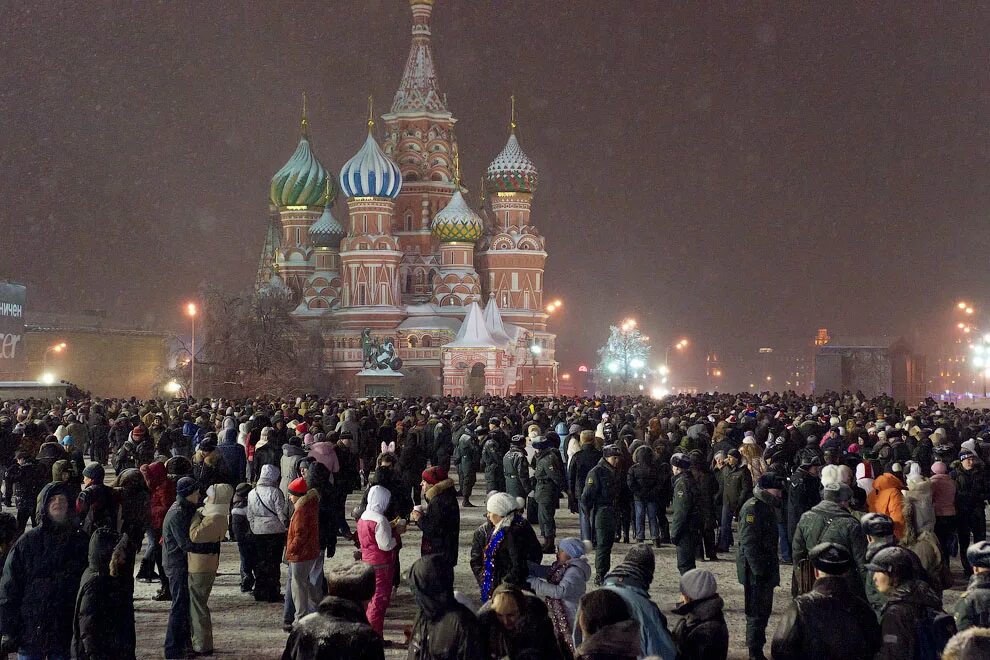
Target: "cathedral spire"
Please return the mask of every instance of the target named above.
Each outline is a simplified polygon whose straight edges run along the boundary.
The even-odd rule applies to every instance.
[[[307,103],[307,96],[305,90],[302,94],[302,107],[301,130],[301,136],[308,139],[308,126]]]
[[[412,30],[412,43],[404,72],[391,109],[391,113],[448,113],[445,100],[439,89],[432,56],[430,20],[433,8],[433,0],[410,0],[413,17]]]

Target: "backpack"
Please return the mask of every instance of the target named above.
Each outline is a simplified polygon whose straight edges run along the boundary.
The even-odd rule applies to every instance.
[[[949,639],[957,632],[956,625],[953,617],[944,611],[928,608],[919,620],[916,630],[916,640],[914,660],[938,660]]]

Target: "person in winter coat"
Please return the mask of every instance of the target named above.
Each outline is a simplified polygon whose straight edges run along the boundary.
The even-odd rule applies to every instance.
[[[15,454],[16,464],[8,468],[5,478],[8,485],[5,493],[7,500],[6,504],[15,506],[18,531],[20,534],[25,530],[28,519],[32,521],[32,528],[38,525],[36,502],[39,494],[48,481],[49,475],[43,468],[27,451],[19,450]]]
[[[69,490],[70,496],[75,500],[81,491],[81,484],[82,476],[81,472],[77,472],[74,463],[68,459],[63,459],[55,462],[52,468],[51,482],[64,482]]]
[[[424,504],[414,509],[411,515],[412,521],[417,523],[422,532],[421,555],[442,554],[451,566],[455,566],[458,560],[460,515],[453,480],[449,478],[443,468],[434,466],[426,469],[422,474],[421,488],[423,492]]]
[[[632,617],[639,625],[639,638],[643,656],[658,656],[664,660],[673,660],[676,656],[676,649],[669,632],[666,618],[650,597],[649,590],[654,576],[655,566],[654,550],[647,545],[634,545],[626,554],[622,561],[606,577],[603,589],[613,591],[622,597],[628,607]],[[574,644],[579,648],[583,640],[583,634],[580,626],[576,626]],[[583,615],[579,608],[578,622]]]
[[[818,477],[821,469],[821,460],[816,456],[811,456],[790,475],[787,486],[786,507],[787,533],[792,545],[799,522],[803,514],[821,501],[821,483]]]
[[[949,560],[951,542],[956,530],[956,521],[955,498],[956,491],[955,482],[949,474],[946,465],[939,460],[932,464],[932,475],[930,479],[932,494],[932,500],[935,517],[935,523],[934,532],[939,541],[943,562],[947,567]]]
[[[113,488],[115,497],[120,507],[118,527],[121,534],[127,534],[125,574],[129,577],[133,575],[133,568],[143,540],[151,522],[150,495],[146,482],[138,469],[131,469],[117,475]]]
[[[260,439],[255,447],[251,467],[251,475],[259,475],[261,470],[264,465],[273,465],[279,468],[282,455],[282,448],[275,440],[275,432],[273,427],[263,427],[260,433]]]
[[[712,660],[725,660],[728,650],[729,634],[723,611],[724,601],[718,593],[715,577],[711,572],[701,569],[693,569],[680,576],[680,602],[673,612],[683,617],[674,628],[672,635],[679,657]]]
[[[232,504],[230,520],[230,528],[233,539],[237,542],[240,562],[240,592],[247,593],[253,591],[255,582],[255,570],[257,562],[257,549],[247,514],[248,498],[252,488],[251,483],[244,482],[235,488]]]
[[[426,437],[428,431],[424,424],[420,423],[408,432],[402,444],[400,454],[397,460],[398,471],[407,485],[411,486],[419,481],[419,476],[429,463],[429,452]],[[421,491],[414,487],[411,492],[413,502],[418,505],[421,501]]]
[[[83,472],[83,482],[85,487],[76,500],[76,512],[81,522],[82,530],[88,535],[97,529],[104,527],[117,530],[119,522],[119,501],[117,495],[112,488],[104,484],[105,475],[103,467],[98,464],[91,464]]]
[[[899,660],[918,657],[919,624],[930,619],[933,614],[943,611],[941,599],[921,580],[914,575],[913,562],[910,557],[910,551],[900,547],[890,547],[877,553],[867,568],[874,572],[873,578],[877,589],[887,597],[881,620],[882,645],[876,660]]]
[[[223,438],[217,445],[216,452],[219,456],[223,467],[222,482],[234,487],[247,478],[247,456],[245,448],[237,443],[237,430],[231,426],[225,430]],[[202,442],[199,449],[202,450]]]
[[[117,451],[112,462],[115,471],[119,473],[127,469],[137,468],[139,464],[136,447],[135,443],[131,439],[127,439]]]
[[[974,573],[970,579],[967,588],[955,605],[954,616],[957,628],[961,631],[973,627],[990,628],[990,542],[984,541],[971,545],[967,551],[969,564],[973,567]]]
[[[823,542],[833,542],[841,544],[849,550],[856,566],[846,573],[851,592],[863,597],[863,587],[862,568],[865,563],[865,557],[867,542],[860,524],[847,509],[853,492],[846,484],[834,483],[824,488],[824,500],[816,505],[802,516],[793,540],[792,555],[795,567],[804,559],[810,559],[810,549]]]
[[[596,584],[600,585],[611,567],[611,550],[616,540],[617,517],[619,490],[619,477],[617,467],[621,459],[621,450],[613,445],[609,445],[604,448],[602,461],[589,472],[581,496],[581,505],[588,514],[592,523],[593,542],[595,549]]]
[[[133,598],[130,576],[127,572],[127,537],[106,529],[95,530],[90,540],[87,567],[83,573],[76,601],[73,620],[75,657],[79,660],[134,660],[136,645]]]
[[[843,545],[833,543],[815,545],[810,554],[816,577],[812,591],[794,598],[779,622],[771,646],[773,660],[807,660],[815,658],[849,658],[853,660],[871,660],[881,645],[880,628],[875,617],[867,604],[849,590],[847,573],[855,569],[855,563],[850,553]]]
[[[478,615],[483,651],[479,657],[488,660],[500,660],[504,658],[539,658],[547,660],[562,660],[563,656],[556,642],[546,605],[538,597],[523,591],[515,585],[503,584],[495,590],[490,601],[483,605]]]
[[[544,554],[555,552],[556,523],[555,516],[559,503],[561,493],[566,487],[564,468],[560,457],[558,448],[549,441],[542,438],[538,438],[531,443],[536,452],[532,463],[533,469],[534,499],[537,505],[539,526],[544,539],[543,550]]]
[[[481,461],[485,476],[486,493],[505,492],[505,477],[503,459],[506,449],[502,447],[501,439],[504,435],[499,431],[494,433],[491,429],[483,441]]]
[[[698,549],[701,545],[701,530],[703,523],[700,508],[702,504],[696,481],[691,470],[691,462],[682,454],[674,454],[671,458],[674,483],[672,503],[672,516],[670,526],[671,538],[676,547],[676,559],[678,571],[682,574],[694,568]]]
[[[545,599],[558,642],[561,648],[567,647],[573,655],[573,633],[577,620],[577,612],[580,600],[587,590],[587,584],[592,574],[591,566],[584,557],[586,549],[585,543],[576,538],[566,538],[561,540],[558,547],[555,561],[538,574],[531,575],[527,580],[531,591]]]
[[[504,493],[493,493],[488,497],[486,522],[476,529],[473,536],[470,563],[473,574],[481,589],[481,601],[487,602],[496,588],[504,582],[518,586],[525,586],[529,573],[529,562],[538,563],[542,558],[542,550],[531,525],[527,523],[520,513],[524,503]]]
[[[351,660],[384,660],[384,647],[382,638],[369,626],[365,613],[367,605],[375,593],[376,584],[374,568],[362,562],[356,562],[345,567],[329,571],[327,575],[327,595],[318,606],[317,611],[301,619],[289,635],[281,660],[338,660],[344,658]]]
[[[641,656],[639,625],[632,617],[628,606],[621,596],[607,590],[597,590],[585,595],[581,600],[582,615],[578,623],[584,642],[576,649],[576,660],[634,660]]]
[[[332,558],[336,552],[337,535],[343,515],[343,511],[338,511],[337,501],[340,497],[333,483],[331,472],[320,462],[312,460],[305,469],[303,477],[309,489],[314,490],[319,494],[319,504],[318,513],[320,554]],[[322,572],[322,561],[319,568]]]
[[[973,573],[966,557],[966,552],[971,538],[974,543],[986,539],[985,503],[990,491],[990,482],[984,464],[979,462],[975,452],[964,448],[959,453],[959,468],[952,473],[956,483],[956,518],[959,553],[964,572],[968,576]]]
[[[915,480],[908,479],[908,484],[914,488],[904,492],[903,503],[904,534],[899,544],[914,553],[918,558],[924,571],[924,576],[929,584],[940,598],[944,588],[952,587],[951,582],[944,586],[941,581],[942,558],[938,540],[934,533],[934,514],[930,499],[930,483],[927,479]],[[917,579],[924,579],[922,575],[918,575]]]
[[[395,556],[397,552],[396,533],[385,513],[388,508],[391,496],[387,488],[377,485],[372,485],[367,494],[367,507],[361,515],[357,528],[362,560],[373,566],[375,570],[376,589],[367,609],[367,617],[369,625],[379,635],[383,635],[385,615],[391,599],[393,576],[396,566]]]
[[[593,525],[591,513],[581,508],[580,501],[589,473],[602,460],[602,451],[596,447],[594,431],[581,431],[580,438],[580,449],[572,458],[568,467],[568,481],[569,507],[572,513],[578,513],[582,540],[592,541],[592,529]]]
[[[295,612],[294,623],[298,624],[301,618],[316,611],[323,587],[323,572],[322,549],[320,545],[319,521],[320,495],[318,489],[310,489],[304,478],[300,477],[289,484],[289,496],[294,509],[289,525],[286,543],[285,559],[288,564],[288,576]]]
[[[525,446],[526,437],[517,435],[512,438],[509,449],[502,458],[503,471],[506,485],[505,492],[514,497],[527,498],[533,489],[530,472],[530,465],[526,455]]]
[[[783,483],[775,474],[763,475],[757,484],[752,498],[746,501],[739,512],[739,548],[736,562],[738,582],[744,586],[744,608],[746,616],[746,641],[750,658],[764,658],[763,650],[766,640],[766,629],[773,607],[773,591],[780,583],[776,527],[782,505]],[[801,535],[800,525],[797,537]]]
[[[192,460],[193,469],[192,476],[205,488],[218,483],[228,483],[229,479],[227,465],[224,461],[223,456],[217,449],[217,442],[215,433],[208,433],[199,444]]]
[[[65,485],[55,482],[42,488],[37,501],[39,524],[23,534],[13,546],[6,560],[0,585],[0,653],[17,653],[23,657],[69,657],[73,631],[73,612],[81,578],[87,564],[88,538],[78,527],[78,522],[72,512]]]
[[[168,478],[165,464],[157,461],[141,467],[140,471],[144,478],[150,492],[150,513],[149,524],[146,534],[146,551],[137,576],[139,580],[149,581],[160,580],[161,587],[156,599],[171,601],[167,576],[162,564],[162,548],[161,544],[162,532],[165,516],[176,499],[175,482]],[[155,566],[159,574],[155,575]]]
[[[331,476],[331,484],[334,483],[335,478],[340,469],[339,461],[334,443],[326,441],[315,442],[310,446],[309,455],[325,467],[326,467]]]
[[[658,513],[662,497],[662,487],[660,474],[654,462],[654,452],[649,446],[643,445],[636,448],[633,454],[633,464],[626,473],[627,484],[633,499],[635,535],[638,543],[644,542],[648,522],[652,538],[658,548],[662,544],[658,524],[659,520]]]
[[[208,603],[219,565],[221,540],[226,536],[229,524],[228,514],[234,490],[229,484],[216,484],[208,488],[204,506],[193,515],[189,531],[189,539],[202,547],[189,551],[187,559],[188,563],[192,641],[192,647],[195,652],[210,655],[214,650],[211,613]],[[201,550],[208,546],[208,551]]]
[[[211,552],[215,547],[210,544],[199,544],[192,542],[189,535],[191,523],[201,497],[200,484],[190,477],[182,477],[176,485],[176,500],[166,515],[163,527],[163,565],[168,577],[172,600],[166,632],[164,647],[166,658],[186,658],[195,657],[192,648],[188,552]]]
[[[262,470],[257,485],[248,496],[247,516],[257,551],[257,563],[255,569],[255,577],[254,596],[256,601],[273,602],[281,602],[280,589],[280,564],[285,543],[288,519],[286,511],[286,500],[278,486],[279,472],[274,466],[266,465]]]
[[[470,499],[476,480],[481,458],[481,451],[478,444],[479,440],[475,436],[482,439],[488,432],[483,426],[479,426],[474,429],[474,434],[465,429],[460,436],[454,450],[453,461],[459,476],[459,486],[462,507],[472,508],[475,506]]]
[[[442,555],[425,555],[414,563],[409,574],[409,585],[418,609],[410,638],[407,660],[473,660],[482,656],[482,643],[479,625],[475,614],[467,607],[456,600],[454,593],[454,569]]]
[[[278,486],[282,492],[284,497],[288,498],[288,487],[289,483],[299,476],[298,466],[300,461],[308,455],[301,445],[301,440],[297,437],[292,437],[282,448],[283,452],[280,461],[279,471],[281,475],[281,480]],[[263,466],[259,465],[259,471],[255,474],[260,476]]]
[[[885,473],[874,479],[873,490],[867,498],[868,511],[875,513],[882,513],[889,516],[894,522],[894,534],[897,539],[901,539],[904,533],[903,500],[903,495],[901,491],[903,484],[898,477],[891,473]]]
[[[732,521],[738,518],[742,506],[752,495],[754,483],[751,470],[741,464],[742,457],[739,451],[733,449],[728,452],[722,472],[722,504],[717,549],[721,552],[728,552],[729,548],[733,543],[732,528]]]

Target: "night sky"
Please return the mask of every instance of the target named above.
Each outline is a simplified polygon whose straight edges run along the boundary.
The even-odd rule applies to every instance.
[[[563,369],[592,358],[610,323],[634,314],[657,345],[687,335],[697,347],[736,351],[759,345],[798,345],[824,325],[835,334],[912,334],[925,342],[947,327],[952,301],[965,296],[990,318],[990,231],[990,9],[977,3],[743,3],[717,8],[710,3],[437,0],[433,19],[434,53],[442,89],[455,116],[465,182],[474,201],[480,173],[506,142],[509,94],[518,96],[519,139],[541,172],[532,219],[548,240],[547,295],[564,299],[564,312],[554,322]],[[6,3],[0,28],[0,163],[3,247],[0,275],[28,283],[30,308],[54,311],[106,308],[116,319],[177,326],[182,303],[209,279],[232,291],[252,284],[267,222],[267,183],[297,145],[301,92],[309,92],[312,146],[324,165],[336,173],[363,141],[367,94],[374,94],[378,114],[388,110],[408,52],[411,14],[401,0],[281,3]]]

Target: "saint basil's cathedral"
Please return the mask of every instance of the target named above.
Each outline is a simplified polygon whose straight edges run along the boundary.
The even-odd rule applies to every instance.
[[[465,395],[557,392],[556,336],[548,331],[544,297],[545,240],[531,222],[530,211],[538,173],[516,138],[514,116],[506,145],[489,165],[473,209],[460,182],[454,119],[439,88],[433,61],[430,22],[434,0],[411,0],[412,43],[403,75],[389,112],[381,117],[384,127],[379,144],[369,107],[368,134],[358,152],[343,164],[337,179],[317,158],[310,143],[304,111],[300,141],[290,160],[273,176],[270,189],[271,217],[256,284],[261,293],[288,296],[296,305],[292,313],[304,329],[323,340],[321,368],[331,375],[338,389],[363,395],[385,393],[362,383],[365,363],[361,337],[367,328],[376,344],[392,344],[406,376],[415,371],[429,373],[433,394]],[[334,217],[333,206],[341,192],[346,199],[346,216],[343,224]]]

